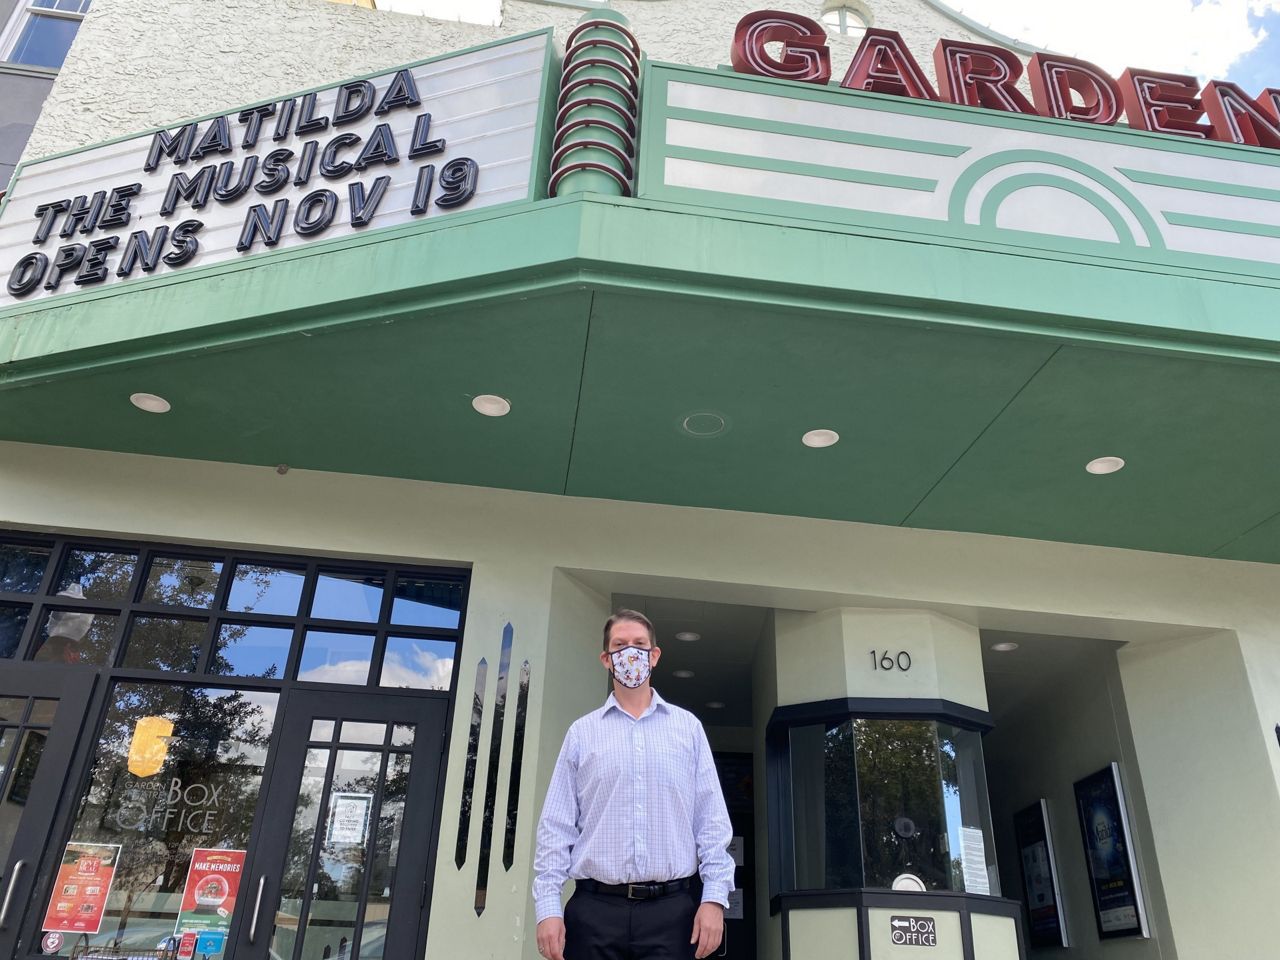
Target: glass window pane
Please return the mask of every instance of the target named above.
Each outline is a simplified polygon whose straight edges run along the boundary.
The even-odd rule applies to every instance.
[[[47,740],[47,733],[43,731],[25,730],[17,735],[17,747],[12,762],[12,770],[0,798],[0,859],[7,863],[10,849],[22,816],[27,806],[31,791]]]
[[[383,744],[386,736],[387,727],[385,723],[343,721],[339,731],[338,741],[346,743],[354,743]]]
[[[366,576],[359,574],[323,571],[318,575],[311,613],[312,618],[369,622],[375,622],[379,619],[385,580],[379,576]]]
[[[350,957],[361,890],[367,868],[367,847],[381,762],[381,752],[340,750],[337,755],[325,820],[325,833],[322,841],[314,889],[303,934],[302,957],[321,957],[326,946],[332,958]]]
[[[412,747],[414,742],[415,734],[415,725],[411,723],[397,724],[393,725],[391,741],[391,746],[396,747]]]
[[[307,893],[307,879],[312,862],[313,841],[319,824],[330,751],[325,749],[310,749],[307,753],[281,884],[281,896],[269,949],[270,957],[289,958],[294,957],[299,923]],[[332,881],[328,876],[317,877],[316,890],[323,884],[328,887]]]
[[[57,587],[57,595],[101,601],[124,602],[128,600],[137,556],[133,554],[104,551],[73,550],[68,553]]]
[[[1000,896],[1000,889],[992,831],[981,735],[974,731],[938,724],[939,754],[949,847],[952,852],[952,890]]]
[[[12,658],[17,651],[22,634],[29,618],[30,608],[22,605],[0,604],[0,659]]]
[[[901,874],[912,874],[928,889],[949,889],[952,873],[952,854],[947,834],[939,769],[936,724],[926,720],[856,720],[857,767],[865,864],[865,886],[891,888],[894,879]]]
[[[404,810],[410,774],[410,754],[391,754],[388,764],[382,802],[378,815],[370,881],[360,944],[359,960],[382,960],[399,845],[404,821]]]
[[[434,580],[420,577],[404,576],[397,578],[391,616],[392,624],[453,629],[458,627],[462,602],[462,585],[458,582]]]
[[[57,69],[61,66],[78,30],[81,20],[47,16],[31,13],[28,18],[9,57],[12,62]]]
[[[38,646],[33,659],[41,662],[104,665],[110,662],[117,623],[120,617],[114,615],[76,610],[52,610],[47,613],[37,638]]]
[[[50,559],[51,548],[9,543],[0,543],[0,591],[31,593],[38,591],[44,573]]]
[[[448,641],[393,636],[388,638],[379,683],[385,687],[403,687],[432,690],[450,690],[452,683],[456,644]]]
[[[853,724],[846,720],[842,723],[808,725],[790,730],[791,778],[796,889],[841,889],[861,886],[861,866],[859,860],[857,794]]]
[[[28,698],[20,697],[0,698],[0,723],[17,725],[21,723]]]
[[[295,616],[298,612],[305,574],[301,568],[293,569],[244,564],[238,564],[235,569],[234,578],[227,607],[230,611]]]
[[[373,635],[353,634],[311,630],[306,633],[297,675],[298,680],[314,682],[353,684],[365,684],[368,680],[374,642]]]
[[[0,784],[4,781],[5,772],[8,770],[11,754],[19,732],[16,728],[0,728]]]
[[[134,618],[127,640],[123,665],[127,667],[192,672],[197,670],[208,623],[202,620],[176,619],[138,616]]]
[[[56,716],[58,701],[53,699],[34,699],[27,723],[34,726],[51,726]]]
[[[274,693],[186,687],[165,683],[119,683],[110,692],[110,703],[94,757],[89,783],[82,797],[69,840],[80,848],[114,853],[116,864],[101,928],[97,934],[69,936],[59,953],[67,957],[75,948],[112,946],[115,957],[154,956],[157,945],[174,934],[193,852],[217,848],[229,867],[242,869],[262,785],[263,770],[279,697]],[[61,891],[56,882],[52,891],[55,911]],[[240,891],[246,891],[250,880],[241,876]]]
[[[293,635],[293,628],[224,623],[219,629],[209,672],[214,674],[248,676],[272,679],[278,679],[283,676]]]
[[[221,562],[206,559],[171,557],[154,557],[151,562],[143,597],[144,603],[205,609],[211,607],[223,568]]]
[[[312,741],[332,741],[334,737],[335,721],[331,720],[317,719],[312,722],[309,739]]]

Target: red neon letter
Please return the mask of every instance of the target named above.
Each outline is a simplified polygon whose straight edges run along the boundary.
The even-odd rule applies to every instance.
[[[1280,149],[1280,119],[1276,115],[1276,103],[1274,95],[1268,103],[1266,90],[1256,101],[1248,97],[1238,85],[1228,82],[1210,81],[1202,93],[1204,107],[1210,122],[1214,140]]]
[[[830,54],[826,42],[826,33],[818,23],[804,16],[776,11],[766,10],[748,14],[741,19],[736,27],[731,53],[731,62],[735,72],[824,84],[830,79]],[[782,59],[776,59],[767,52],[766,43],[781,42],[783,46]]]
[[[935,48],[934,58],[939,88],[943,98],[959,104],[1035,115],[1036,110],[1015,85],[1024,70],[1016,55],[999,47],[964,43],[942,39]]]
[[[1121,75],[1120,84],[1129,125],[1137,129],[1203,138],[1208,138],[1210,128],[1197,122],[1204,112],[1201,100],[1196,95],[1198,87],[1195,77],[1139,70],[1129,68]]]
[[[1099,67],[1086,61],[1058,55],[1035,53],[1030,60],[1028,77],[1037,111],[1046,116],[1105,125],[1114,124],[1120,117],[1122,110],[1121,90],[1115,80]]]
[[[895,31],[871,28],[866,31],[841,84],[845,88],[863,90],[922,99],[938,100],[937,94],[900,35]]]

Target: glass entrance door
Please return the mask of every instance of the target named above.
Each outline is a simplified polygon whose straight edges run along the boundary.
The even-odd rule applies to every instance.
[[[234,960],[386,960],[423,955],[437,814],[437,801],[447,700],[408,695],[335,694],[329,692],[293,691],[286,705],[277,762],[263,813],[266,829],[252,855],[231,954]]]
[[[0,957],[13,956],[32,898],[39,861],[50,836],[55,810],[66,781],[94,679],[91,674],[53,669],[41,666],[6,664],[0,679]]]

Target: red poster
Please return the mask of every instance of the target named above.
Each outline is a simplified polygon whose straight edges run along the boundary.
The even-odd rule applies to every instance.
[[[193,850],[174,934],[227,932],[234,911],[247,851],[235,850],[198,848]]]
[[[49,931],[97,934],[101,928],[109,895],[121,849],[121,845],[111,844],[80,843],[73,841],[67,844],[51,894],[42,929]]]

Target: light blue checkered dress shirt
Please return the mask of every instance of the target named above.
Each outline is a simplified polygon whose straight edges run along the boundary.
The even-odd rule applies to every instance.
[[[537,921],[562,915],[561,892],[566,879],[590,879],[610,884],[671,880],[699,874],[703,883],[702,899],[726,906],[733,887],[734,862],[728,851],[732,829],[706,735],[700,722],[688,711],[667,703],[654,691],[648,708],[638,720],[623,711],[611,692],[604,706],[575,721],[569,729],[551,779],[538,827],[533,889]]]

